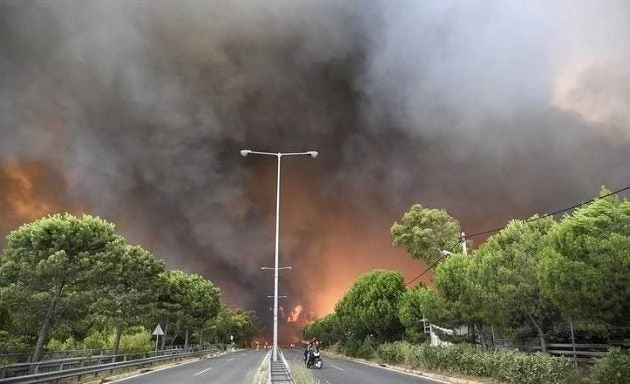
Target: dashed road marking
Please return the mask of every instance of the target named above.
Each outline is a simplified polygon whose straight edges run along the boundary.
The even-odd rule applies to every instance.
[[[212,369],[212,367],[210,367],[194,374],[193,376],[197,376],[202,374]]]
[[[331,366],[341,371],[343,371],[345,370],[332,364],[328,364]]]

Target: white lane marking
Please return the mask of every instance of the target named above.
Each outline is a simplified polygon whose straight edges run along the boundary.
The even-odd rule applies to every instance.
[[[194,374],[193,376],[197,376],[206,372],[212,369],[212,367],[210,367]]]
[[[338,367],[332,364],[328,364],[331,366],[341,371],[344,371],[344,369]]]
[[[185,362],[181,364],[157,368],[156,369],[145,372],[137,373],[138,374],[133,374],[130,376],[118,379],[113,380],[107,382],[110,384],[122,382],[127,380],[155,373],[177,367],[196,362],[197,361],[192,361],[188,362]]]

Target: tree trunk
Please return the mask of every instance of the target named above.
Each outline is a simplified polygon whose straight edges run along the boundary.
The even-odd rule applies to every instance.
[[[171,349],[173,348],[174,344],[180,329],[179,330],[179,327],[175,328],[172,339],[171,340],[170,345],[169,345]]]
[[[468,331],[468,335],[470,342],[476,345],[477,343],[477,338],[476,329],[473,322],[468,322],[467,325]]]
[[[185,340],[184,349],[186,350],[188,349],[189,337],[189,331],[188,327],[185,331]]]
[[[169,327],[169,323],[167,322],[165,325],[164,330],[164,334],[162,338],[161,343],[160,349],[163,350],[164,350],[167,336],[168,334]]]
[[[573,355],[573,360],[575,369],[579,368],[578,367],[577,357],[576,353],[575,338],[574,330],[573,326],[572,321],[569,321],[571,338],[572,347]]]
[[[123,331],[122,326],[118,325],[117,325],[115,329],[116,330],[116,334],[113,353],[115,356],[118,355],[119,351],[120,341],[121,341],[122,331]]]
[[[199,344],[200,350],[203,350],[203,325],[200,329],[199,336]]]
[[[534,318],[527,310],[527,314],[531,322],[536,329],[537,333],[539,339],[541,352],[546,353],[547,351],[544,333],[540,325]]]
[[[488,349],[488,347],[483,330],[483,324],[477,324],[478,328],[478,332],[483,349],[487,351]],[[473,325],[474,327],[474,324]]]
[[[47,336],[47,333],[50,327],[54,313],[55,308],[58,301],[61,295],[64,286],[64,282],[61,282],[55,290],[55,291],[49,302],[45,315],[38,334],[38,337],[35,348],[32,358],[31,362],[37,362],[40,360],[43,348],[43,346]]]

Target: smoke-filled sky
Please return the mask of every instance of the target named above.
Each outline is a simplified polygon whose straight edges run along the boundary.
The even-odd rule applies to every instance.
[[[462,223],[462,230],[472,233],[503,225],[507,219],[556,210],[593,197],[603,183],[614,189],[630,183],[630,5],[626,0],[428,1],[245,0],[133,1],[98,0],[4,1],[0,2],[0,229],[4,233],[19,224],[58,210],[94,213],[113,221],[131,242],[144,244],[171,267],[201,274],[220,285],[226,302],[258,310],[262,320],[270,320],[267,295],[272,293],[272,274],[259,269],[273,264],[276,158],[239,156],[240,148],[268,151],[320,150],[318,159],[295,157],[282,160],[281,263],[295,268],[282,273],[280,293],[287,293],[286,310],[303,305],[302,319],[326,314],[358,275],[374,268],[397,268],[410,279],[424,267],[392,247],[388,228],[414,202],[445,209]]]

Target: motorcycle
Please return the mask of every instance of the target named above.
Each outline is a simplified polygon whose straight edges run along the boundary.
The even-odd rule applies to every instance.
[[[320,352],[318,348],[316,348],[309,352],[308,357],[306,364],[306,367],[309,368],[313,367],[317,369],[321,369],[323,366],[323,361],[322,361]]]

